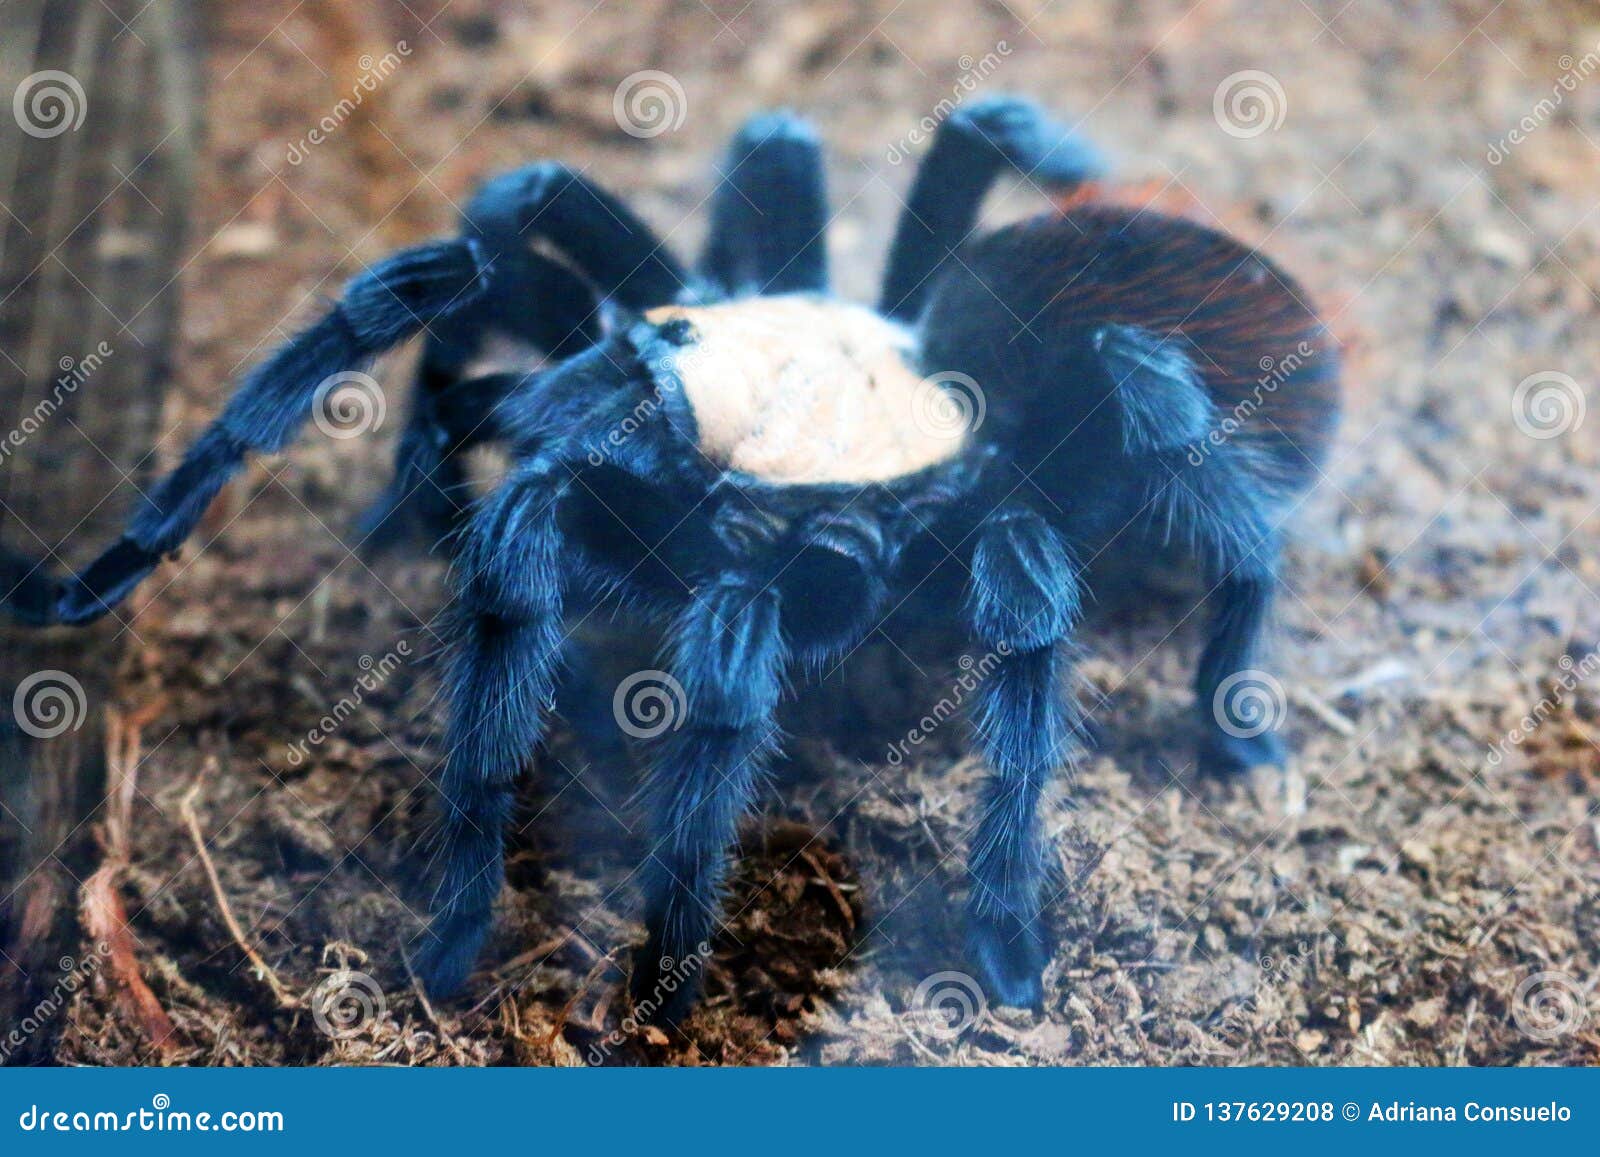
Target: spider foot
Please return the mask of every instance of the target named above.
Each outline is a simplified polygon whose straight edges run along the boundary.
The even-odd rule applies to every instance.
[[[635,958],[629,988],[635,1018],[638,1022],[671,1027],[685,1019],[693,1008],[700,993],[703,967],[708,962],[699,960],[693,955],[681,960],[663,952],[658,945],[651,943],[640,950]]]
[[[488,914],[460,913],[437,918],[423,936],[423,943],[413,962],[414,971],[430,995],[436,998],[448,997],[461,989],[470,974],[489,929]]]
[[[1032,102],[1013,97],[995,96],[970,102],[952,117],[961,126],[968,127],[1003,154],[1011,164],[1030,179],[1043,186],[1075,185],[1104,173],[1106,166],[1098,151],[1066,127],[1056,122]]]
[[[1007,911],[997,913],[971,914],[968,936],[968,955],[988,998],[995,1004],[1039,1010],[1043,1003],[1042,972],[1050,957],[1050,947],[1042,922],[1038,917],[1023,919]]]
[[[125,599],[160,563],[162,556],[123,536],[82,574],[67,579],[59,597],[54,613],[56,621],[72,625],[86,624],[108,613]]]
[[[1286,756],[1286,746],[1277,732],[1269,731],[1254,735],[1234,735],[1210,725],[1204,732],[1198,755],[1199,770],[1203,774],[1223,778],[1239,775],[1257,767],[1267,765],[1283,768]]]

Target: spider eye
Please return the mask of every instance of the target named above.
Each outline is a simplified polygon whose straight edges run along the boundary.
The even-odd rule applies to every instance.
[[[656,334],[663,340],[676,347],[684,347],[693,343],[695,336],[693,324],[686,318],[673,318],[660,325]]]

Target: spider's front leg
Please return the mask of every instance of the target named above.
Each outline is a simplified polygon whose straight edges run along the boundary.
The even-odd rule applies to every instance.
[[[380,549],[418,534],[435,541],[454,529],[468,501],[463,451],[494,436],[490,410],[496,399],[460,393],[453,388],[497,339],[535,355],[564,360],[602,339],[601,301],[612,301],[636,312],[672,302],[684,294],[693,281],[650,227],[619,198],[563,164],[543,161],[493,177],[477,190],[463,213],[463,235],[474,239],[495,263],[493,291],[431,332],[422,352],[408,422],[396,452],[395,475],[385,495],[361,520],[369,545]],[[509,380],[509,374],[479,378],[485,384]],[[562,261],[535,250],[535,243],[558,253]]]
[[[1005,509],[980,531],[973,558],[966,614],[978,645],[991,649],[979,667],[987,671],[974,719],[975,736],[991,768],[970,849],[969,952],[989,995],[1001,1004],[1036,1008],[1042,1001],[1041,975],[1052,947],[1041,912],[1041,893],[1047,877],[1046,848],[1039,829],[1038,806],[1045,787],[1057,769],[1068,763],[1082,731],[1067,677],[1067,641],[1080,613],[1081,591],[1077,569],[1062,538],[1041,516],[1024,509]]]
[[[449,623],[452,646],[445,687],[450,704],[447,754],[439,787],[447,809],[439,844],[443,870],[418,968],[429,990],[441,995],[458,988],[469,972],[491,924],[493,903],[503,882],[503,830],[511,809],[515,781],[540,739],[552,693],[562,637],[562,576],[556,515],[562,467],[544,458],[525,461],[473,516],[454,562],[456,598]]]
[[[217,418],[190,447],[178,467],[158,483],[137,506],[121,537],[80,574],[65,581],[52,609],[53,621],[84,624],[105,615],[189,537],[212,501],[252,453],[275,453],[285,448],[322,398],[318,395],[340,382],[338,375],[366,367],[372,360],[482,294],[489,269],[481,247],[471,240],[425,244],[393,255],[350,281],[330,313],[280,347],[249,374]]]
[[[780,698],[787,653],[781,630],[777,589],[728,573],[699,590],[674,627],[672,668],[686,692],[686,712],[681,724],[656,739],[644,795],[649,808],[652,843],[644,874],[648,941],[635,960],[631,991],[640,1015],[674,1022],[688,1011],[700,989],[719,915],[720,894],[739,820],[752,803],[759,776],[778,747],[779,735],[773,715]]]

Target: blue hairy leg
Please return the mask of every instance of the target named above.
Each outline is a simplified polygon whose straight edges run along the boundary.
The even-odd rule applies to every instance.
[[[916,320],[933,286],[934,275],[974,233],[983,199],[1001,174],[1010,169],[1046,190],[1069,191],[1099,174],[1103,164],[1093,148],[1028,100],[999,96],[977,99],[957,109],[939,127],[914,180],[893,239],[879,305],[885,316],[906,321]]]
[[[503,830],[511,809],[516,780],[541,737],[554,686],[562,638],[562,577],[556,511],[560,488],[554,477],[561,468],[544,459],[525,461],[469,520],[454,565],[455,600],[448,628],[450,651],[445,686],[450,708],[446,758],[439,785],[446,811],[437,849],[442,870],[433,905],[433,915],[419,959],[419,973],[431,991],[442,995],[458,988],[472,967],[492,921],[492,906],[503,881]]]
[[[339,373],[355,370],[483,293],[488,275],[484,254],[474,241],[425,244],[393,255],[352,280],[323,319],[291,339],[250,372],[219,415],[188,450],[180,464],[139,501],[121,537],[80,574],[66,581],[54,608],[56,620],[77,625],[101,617],[126,598],[166,555],[176,550],[193,531],[206,509],[251,452],[272,453],[284,450],[311,412],[320,387]]]
[[[1039,906],[1047,868],[1037,812],[1042,793],[1057,769],[1067,763],[1080,737],[1076,709],[1065,683],[1065,643],[1079,615],[1081,596],[1077,572],[1065,543],[1044,519],[1027,510],[1005,510],[981,528],[973,556],[966,615],[977,644],[989,648],[998,659],[982,685],[973,723],[978,745],[990,767],[969,852],[970,891],[968,905],[969,954],[990,997],[1000,1003],[1033,1008],[1041,1002],[1040,974],[1049,957],[1050,943]]]
[[[651,851],[643,872],[648,940],[635,962],[631,991],[642,1012],[672,1022],[693,1005],[706,966],[705,949],[714,934],[730,846],[735,842],[738,821],[751,804],[762,771],[777,748],[779,738],[773,714],[780,698],[786,653],[780,628],[779,596],[771,587],[731,573],[704,586],[681,614],[672,635],[672,669],[687,694],[683,723],[655,739],[643,795],[650,817]]]
[[[731,294],[776,294],[827,290],[828,276],[825,236],[828,211],[821,146],[810,125],[789,113],[779,112],[757,115],[744,124],[732,142],[721,166],[719,185],[712,198],[710,232],[700,264],[701,272]]]

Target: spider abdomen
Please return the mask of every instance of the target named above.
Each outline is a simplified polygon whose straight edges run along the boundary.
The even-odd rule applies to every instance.
[[[1232,238],[1189,221],[1120,207],[1091,205],[1009,226],[974,243],[937,289],[923,322],[927,361],[963,370],[977,380],[1010,436],[1047,452],[1082,423],[1085,433],[1116,381],[1108,379],[1100,349],[1109,327],[1137,327],[1152,344],[1186,358],[1210,400],[1211,413],[1203,428],[1182,430],[1180,441],[1193,457],[1203,458],[1224,442],[1253,452],[1278,486],[1296,490],[1310,481],[1332,435],[1338,415],[1337,355],[1330,336],[1292,280],[1264,257]]]

